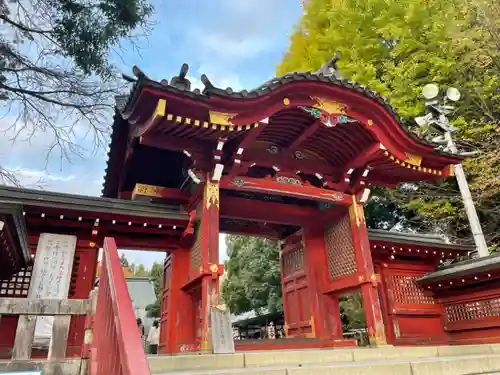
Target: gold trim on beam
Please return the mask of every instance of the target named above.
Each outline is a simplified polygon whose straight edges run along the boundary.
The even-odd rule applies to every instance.
[[[326,99],[319,97],[311,97],[312,100],[316,102],[315,108],[321,109],[329,114],[345,114],[346,106],[344,103],[334,101]]]
[[[231,121],[231,119],[237,115],[237,113],[228,113],[213,111],[209,111],[210,122],[215,124],[222,125],[234,125]]]
[[[449,176],[455,176],[455,167],[452,163],[449,167]]]
[[[356,201],[356,196],[352,194],[352,199],[353,203],[352,204],[349,208],[349,214],[351,223],[355,223],[358,227],[365,223],[365,219],[363,207],[361,204]]]
[[[159,99],[156,106],[155,111],[152,118],[163,117],[165,116],[166,106],[166,100],[164,99]]]
[[[167,120],[177,125],[182,124],[188,126],[202,127],[208,129],[220,131],[228,131],[232,132],[235,131],[239,131],[250,130],[259,126],[259,123],[255,123],[244,125],[225,125],[194,119],[187,117],[178,116],[173,114],[167,114]]]
[[[422,162],[422,157],[418,155],[413,154],[406,152],[405,153],[406,157],[407,155],[406,163],[416,166],[420,166]]]

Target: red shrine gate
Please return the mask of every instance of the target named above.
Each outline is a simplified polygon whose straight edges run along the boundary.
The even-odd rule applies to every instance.
[[[8,264],[2,271],[6,296],[9,290],[22,297],[17,282],[8,282],[12,274],[29,265],[28,243],[33,250],[39,234],[45,232],[77,235],[79,241],[73,275],[73,295],[88,295],[93,285],[98,248],[103,246],[105,237],[113,237],[119,248],[167,251],[162,309],[160,351],[169,353],[206,350],[210,347],[210,308],[219,304],[219,278],[223,273],[223,265],[219,264],[219,232],[253,235],[282,240],[281,257],[282,279],[287,339],[279,343],[239,343],[236,349],[322,347],[356,345],[353,340],[343,340],[338,299],[340,295],[357,290],[361,292],[371,343],[408,345],[448,343],[451,337],[442,320],[450,319],[438,296],[433,278],[423,288],[417,279],[433,271],[442,262],[470,252],[473,248],[447,244],[439,238],[367,230],[363,206],[370,197],[370,186],[394,187],[399,183],[425,180],[434,181],[450,176],[459,157],[441,152],[416,137],[400,123],[395,112],[384,99],[366,88],[325,73],[295,73],[276,78],[253,91],[236,92],[216,88],[202,75],[205,91],[190,90],[186,65],[171,82],[154,82],[135,68],[137,79],[129,96],[118,97],[102,199],[8,188],[0,189],[0,199],[17,210],[2,209],[2,222],[7,223],[1,233],[6,239],[0,249]],[[83,319],[72,318],[72,332],[67,354],[78,353],[83,344]],[[3,318],[0,323],[2,332],[15,331],[15,321]],[[0,347],[12,347],[13,335],[0,337]],[[24,225],[28,242],[20,234]]]
[[[167,205],[180,204],[191,216],[195,232],[192,243],[171,252],[166,262],[163,301],[161,351],[169,352],[206,350],[210,345],[209,309],[219,303],[219,277],[224,271],[218,259],[219,232],[255,235],[284,240],[282,252],[282,271],[285,317],[288,338],[315,339],[304,346],[352,345],[351,341],[343,340],[338,303],[339,294],[359,289],[363,297],[370,340],[377,343],[397,342],[409,321],[386,292],[402,290],[392,286],[392,275],[404,276],[412,295],[423,293],[413,301],[399,301],[404,305],[428,300],[416,283],[416,275],[432,271],[443,258],[441,253],[407,254],[375,251],[371,248],[362,206],[370,197],[369,185],[390,187],[402,182],[439,179],[450,176],[459,157],[439,152],[433,146],[418,139],[400,124],[394,110],[378,94],[351,82],[339,80],[333,74],[313,73],[293,73],[272,80],[255,90],[236,92],[217,88],[203,75],[204,92],[191,91],[186,64],[171,83],[152,81],[136,68],[137,79],[130,95],[119,99],[103,193],[107,197],[127,199],[152,199]],[[455,249],[448,257],[456,256],[460,249]]]

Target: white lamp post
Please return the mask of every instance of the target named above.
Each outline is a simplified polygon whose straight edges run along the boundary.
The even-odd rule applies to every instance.
[[[421,127],[432,126],[444,133],[440,136],[436,137],[432,140],[437,143],[446,144],[445,150],[454,153],[458,152],[457,148],[452,138],[452,134],[456,129],[450,125],[447,116],[456,108],[452,105],[447,104],[448,100],[454,102],[460,99],[460,93],[456,88],[450,87],[440,101],[438,97],[439,93],[439,89],[437,85],[433,84],[428,84],[423,87],[422,94],[426,100],[425,104],[430,109],[429,113],[424,116],[415,118],[416,123]],[[477,250],[480,257],[489,255],[487,245],[481,227],[465,175],[462,164],[457,164],[454,169],[458,185],[463,199],[464,205]]]

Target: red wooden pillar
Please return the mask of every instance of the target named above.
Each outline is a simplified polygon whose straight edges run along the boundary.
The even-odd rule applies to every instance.
[[[326,245],[323,226],[315,228],[308,228],[303,230],[305,259],[305,268],[308,282],[309,296],[312,315],[312,319],[315,329],[315,337],[325,339],[343,339],[342,327],[340,313],[338,297],[333,294],[324,294],[322,290],[328,281],[328,262],[326,254]]]
[[[200,314],[201,332],[201,350],[207,350],[211,348],[210,313],[210,307],[219,304],[219,206],[219,183],[211,181],[207,173],[201,208],[198,208],[201,212],[200,232],[201,236],[202,264],[201,297],[201,310]]]
[[[165,286],[163,296],[162,307],[160,351],[170,353],[209,350],[211,346],[210,315],[210,308],[219,303],[219,277],[223,271],[223,266],[218,264],[219,240],[219,189],[218,182],[206,181],[202,197],[198,204],[194,236],[196,240],[190,249],[175,249],[165,263]]]
[[[353,203],[349,210],[352,234],[353,245],[355,250],[355,255],[363,300],[370,343],[373,345],[383,345],[387,343],[380,301],[377,288],[379,282],[376,277],[372,259],[363,207],[353,195]]]

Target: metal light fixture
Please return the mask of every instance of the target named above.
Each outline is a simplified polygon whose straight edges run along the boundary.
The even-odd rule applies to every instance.
[[[455,87],[451,87],[447,89],[446,93],[446,97],[450,100],[454,102],[456,102],[460,99],[461,95],[458,89],[454,88]]]
[[[461,96],[459,90],[453,87],[449,87],[441,98],[439,98],[439,87],[435,84],[431,83],[424,86],[421,93],[426,100],[427,114],[414,119],[421,128],[431,127],[442,133],[432,139],[432,141],[445,146],[444,151],[458,154],[458,150],[451,135],[456,129],[450,125],[447,115],[451,114],[455,109],[454,105],[449,105],[447,101],[457,102]],[[454,166],[454,171],[461,194],[466,212],[479,256],[488,256],[489,254],[487,246],[472,198],[463,168],[461,163]],[[471,153],[461,153],[462,156],[470,156]]]
[[[422,94],[426,100],[431,100],[438,96],[439,92],[439,88],[436,84],[432,84],[432,83],[424,86],[422,90]]]

